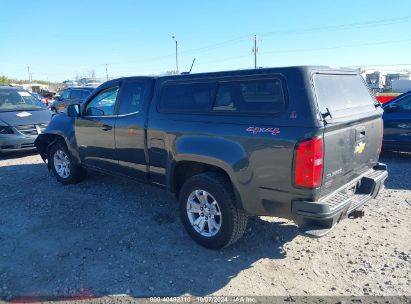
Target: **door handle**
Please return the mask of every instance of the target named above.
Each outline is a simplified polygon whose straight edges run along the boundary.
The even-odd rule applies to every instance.
[[[104,131],[108,131],[112,129],[112,126],[107,125],[103,125],[102,130]]]

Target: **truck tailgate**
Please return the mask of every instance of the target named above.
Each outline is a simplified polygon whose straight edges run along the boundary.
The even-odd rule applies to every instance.
[[[382,121],[379,116],[371,119],[365,119],[351,123],[340,124],[336,126],[327,127],[324,132],[324,148],[323,171],[323,183],[320,194],[325,195],[338,188],[348,183],[372,168],[377,164],[379,156],[381,141]]]
[[[318,74],[313,75],[313,82],[316,93],[318,105],[324,119],[323,147],[324,151],[323,162],[323,179],[321,188],[318,194],[322,197],[354,180],[359,176],[372,169],[378,162],[381,146],[382,130],[382,109],[377,106],[375,101],[360,75],[356,74]]]

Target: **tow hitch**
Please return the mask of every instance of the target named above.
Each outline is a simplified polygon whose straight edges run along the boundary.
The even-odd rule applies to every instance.
[[[351,212],[348,216],[348,218],[353,219],[359,218],[364,216],[365,212],[364,213],[364,209],[357,209],[359,210],[355,210]]]

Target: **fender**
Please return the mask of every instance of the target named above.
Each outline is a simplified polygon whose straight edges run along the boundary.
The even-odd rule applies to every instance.
[[[67,147],[73,158],[73,162],[77,164],[81,164],[79,156],[75,136],[74,126],[75,124],[75,118],[67,116],[65,113],[61,113],[54,116],[48,126],[44,133],[40,134],[35,141],[35,145],[44,162],[48,157],[50,147],[59,140],[62,139],[65,141]]]
[[[252,170],[250,166],[247,154],[243,146],[237,142],[232,141],[226,138],[220,137],[211,137],[188,135],[183,135],[176,140],[174,147],[171,151],[170,160],[167,172],[167,185],[169,189],[173,189],[173,181],[174,171],[177,164],[182,161],[190,161],[217,167],[227,173],[233,186],[237,202],[242,206],[241,195],[246,189],[252,178]]]

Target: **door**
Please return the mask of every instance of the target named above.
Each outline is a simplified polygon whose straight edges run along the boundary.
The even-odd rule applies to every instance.
[[[110,83],[110,86],[104,88],[88,101],[83,110],[81,116],[76,120],[75,127],[75,131],[77,143],[81,160],[85,165],[95,167],[102,170],[112,171],[116,169],[118,164],[115,148],[114,127],[116,118],[115,111],[116,102],[119,89],[119,83]]]
[[[147,174],[145,127],[145,122],[148,100],[151,100],[152,86],[152,80],[142,79],[127,79],[122,84],[119,101],[117,120],[115,126],[115,136],[117,156],[119,161],[119,172],[125,175],[141,180],[146,180]]]
[[[397,148],[401,149],[406,147],[411,148],[411,94],[409,94],[402,98],[387,105],[384,109],[385,110],[383,118],[384,118],[384,136],[383,140],[385,146],[390,146],[393,148]]]

